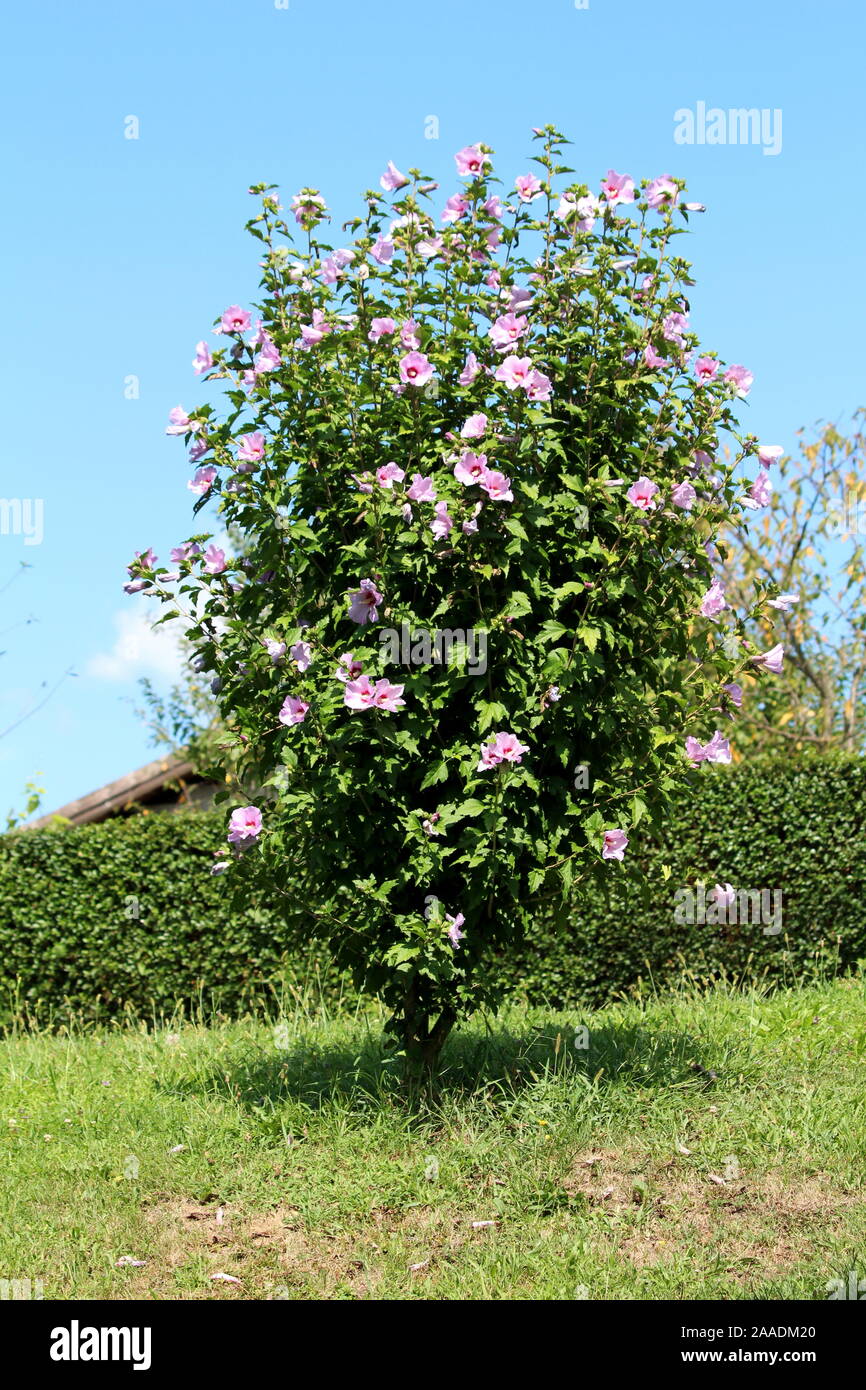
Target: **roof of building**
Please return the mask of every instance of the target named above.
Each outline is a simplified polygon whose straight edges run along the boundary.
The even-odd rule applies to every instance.
[[[102,820],[113,814],[152,800],[170,784],[188,780],[197,782],[201,779],[194,772],[192,763],[186,759],[171,755],[152,762],[62,807],[50,814],[28,823],[27,828],[42,828],[61,818],[77,826]]]

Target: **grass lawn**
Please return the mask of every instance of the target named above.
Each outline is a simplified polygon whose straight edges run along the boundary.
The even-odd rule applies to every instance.
[[[17,1031],[0,1044],[0,1164],[0,1278],[41,1280],[44,1299],[677,1299],[826,1298],[827,1280],[866,1273],[866,992],[860,979],[766,996],[718,990],[613,1006],[592,1014],[513,1010],[461,1030],[446,1047],[443,1085],[434,1100],[408,1106],[378,1040],[378,1016],[333,1017],[299,1008],[283,1021],[137,1026],[60,1036]],[[117,1266],[123,1255],[145,1263]]]

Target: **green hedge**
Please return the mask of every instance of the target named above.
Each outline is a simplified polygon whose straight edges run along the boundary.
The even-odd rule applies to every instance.
[[[564,1004],[578,998],[597,1004],[637,983],[664,985],[683,973],[707,979],[723,975],[744,980],[792,983],[847,969],[866,958],[866,761],[835,756],[757,762],[731,767],[706,767],[698,770],[661,835],[646,843],[642,826],[632,833],[623,873],[611,873],[608,899],[584,902],[567,933],[543,933],[520,950],[514,963],[515,978],[524,982],[529,993]],[[742,889],[782,892],[781,933],[765,936],[761,925],[678,925],[674,916],[676,891],[703,879],[708,890],[718,881]]]
[[[175,1005],[201,1003],[206,1011],[238,1012],[255,997],[293,985],[300,988],[319,970],[325,992],[335,993],[339,977],[314,951],[288,954],[288,930],[277,914],[252,903],[241,912],[232,911],[224,879],[211,875],[215,849],[225,844],[226,812],[136,815],[95,825],[20,832],[0,839],[0,1011],[7,1016],[23,1007],[36,1018],[109,1015],[128,1007],[140,1012],[171,1012]]]
[[[807,978],[866,957],[866,766],[861,760],[817,759],[700,770],[660,837],[641,826],[633,832],[625,864],[610,863],[608,894],[593,894],[562,929],[541,921],[532,937],[504,963],[517,993],[556,1004],[598,1003],[642,981],[665,985],[685,970],[700,977],[727,975],[783,981]],[[178,1002],[236,1012],[258,998],[314,981],[329,996],[346,986],[319,948],[290,949],[290,932],[278,913],[255,903],[232,913],[224,880],[209,873],[214,849],[224,841],[226,812],[211,813],[139,816],[89,827],[22,832],[0,839],[0,985],[7,1017],[17,1003],[38,1017],[116,1013],[126,1006],[145,1013],[171,1011]],[[782,933],[766,936],[760,925],[679,925],[674,918],[675,891],[698,880],[783,892]]]

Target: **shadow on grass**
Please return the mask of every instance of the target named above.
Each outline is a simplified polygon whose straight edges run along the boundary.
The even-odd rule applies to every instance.
[[[280,1052],[245,1045],[243,1052],[162,1087],[176,1095],[221,1095],[249,1111],[295,1103],[313,1111],[332,1105],[362,1115],[386,1102],[428,1114],[447,1101],[499,1096],[503,1101],[550,1081],[572,1083],[578,1091],[624,1086],[636,1090],[693,1090],[711,1086],[735,1068],[742,1074],[745,1058],[731,1056],[729,1043],[706,1059],[706,1047],[690,1031],[613,1022],[593,1029],[587,1038],[572,1026],[528,1027],[520,1031],[496,1024],[480,1034],[477,1027],[454,1033],[444,1048],[439,1071],[431,1088],[413,1092],[404,1082],[401,1061],[380,1037],[370,1033],[354,1047],[339,1040],[320,1042],[308,1036]]]

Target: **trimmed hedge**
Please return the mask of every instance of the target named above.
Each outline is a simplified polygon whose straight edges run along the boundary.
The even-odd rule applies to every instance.
[[[610,863],[609,892],[585,902],[565,928],[541,921],[531,940],[514,952],[507,966],[516,993],[555,1004],[599,1003],[644,981],[664,986],[685,971],[703,978],[725,974],[791,982],[866,958],[866,764],[858,760],[817,759],[700,770],[661,834],[653,837],[643,825],[633,832],[624,865]],[[169,1013],[179,1003],[236,1013],[253,1002],[315,981],[328,997],[346,990],[346,983],[316,945],[299,949],[279,912],[254,902],[232,913],[225,881],[209,874],[215,848],[224,843],[226,812],[133,816],[95,826],[20,832],[0,839],[0,986],[5,1017],[22,1006],[38,1018],[96,1017],[130,1008],[146,1013]],[[699,879],[783,893],[782,932],[767,936],[760,925],[679,925],[674,918],[675,892]]]
[[[575,913],[569,933],[542,933],[517,953],[513,972],[531,994],[565,1004],[577,999],[599,1004],[616,992],[631,990],[637,983],[665,985],[684,973],[708,980],[723,975],[751,982],[795,983],[854,967],[866,957],[866,761],[835,755],[700,769],[660,834],[648,845],[642,825],[632,832],[623,873],[611,873],[608,901],[590,900]],[[701,881],[708,891],[716,884],[782,893],[781,932],[766,936],[761,925],[678,925],[674,915],[677,890]]]
[[[323,964],[312,952],[288,953],[289,930],[277,914],[253,903],[240,912],[232,911],[224,880],[211,874],[215,850],[225,843],[226,812],[137,814],[96,825],[20,832],[0,839],[0,1011],[7,1016],[21,1006],[37,1018],[67,1019],[72,1013],[92,1017],[117,1013],[127,1006],[139,1012],[171,1012],[178,1003],[237,1013],[254,999],[294,984],[299,987]],[[327,992],[338,990],[338,973],[325,965],[323,983]]]

